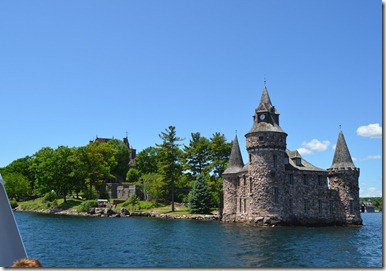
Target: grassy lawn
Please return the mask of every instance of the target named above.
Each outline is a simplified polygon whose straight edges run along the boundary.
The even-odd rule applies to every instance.
[[[44,202],[43,198],[40,198],[36,199],[23,202],[19,202],[19,205],[22,210],[39,210],[43,209],[44,210],[49,209],[53,207],[58,208],[65,210],[67,210],[75,207],[79,205],[83,202],[82,200],[74,199],[69,199],[65,202],[64,203],[64,199],[58,199],[57,198],[56,203],[48,202]]]

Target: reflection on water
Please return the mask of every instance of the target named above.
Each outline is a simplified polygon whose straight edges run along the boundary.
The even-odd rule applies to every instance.
[[[148,218],[107,218],[67,217],[26,213],[15,213],[16,218],[28,255],[41,261],[45,267],[382,267],[382,214],[363,214],[364,227],[323,227],[319,228],[297,227],[258,228],[239,224],[229,224],[214,222],[171,220]]]

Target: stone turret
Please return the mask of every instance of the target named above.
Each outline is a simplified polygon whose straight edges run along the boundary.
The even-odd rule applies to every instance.
[[[356,167],[353,162],[342,131],[340,131],[337,142],[334,156],[332,164],[328,171],[328,175],[330,183],[330,188],[338,191],[339,197],[344,207],[347,224],[352,224],[361,225],[362,221],[360,213],[359,188],[359,179],[360,169]]]
[[[249,156],[249,166],[248,170],[251,184],[249,209],[254,211],[247,216],[251,217],[259,217],[264,219],[264,224],[276,224],[272,221],[280,221],[285,220],[284,207],[283,203],[285,194],[284,188],[285,186],[285,167],[284,163],[286,152],[286,134],[279,125],[279,111],[272,105],[266,86],[264,88],[259,105],[256,109],[253,117],[254,121],[252,128],[246,135],[246,146]]]
[[[223,181],[224,199],[223,220],[226,221],[232,221],[232,222],[236,221],[237,203],[237,196],[238,181],[239,181],[238,177],[239,173],[243,170],[244,165],[239,145],[237,134],[234,139],[229,161],[227,169],[223,173],[224,183]]]

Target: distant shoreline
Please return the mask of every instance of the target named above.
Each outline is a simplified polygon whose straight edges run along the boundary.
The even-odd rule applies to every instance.
[[[110,218],[119,218],[142,217],[150,217],[164,219],[194,220],[209,221],[214,221],[219,220],[219,216],[217,215],[204,214],[184,215],[176,215],[172,213],[165,214],[161,213],[153,212],[131,212],[130,215],[112,214],[114,215],[98,214],[90,214],[86,212],[80,212],[74,209],[64,210],[56,208],[48,209],[26,210],[22,210],[17,207],[12,210],[18,212],[27,212],[43,214],[59,215],[74,216],[93,217]]]

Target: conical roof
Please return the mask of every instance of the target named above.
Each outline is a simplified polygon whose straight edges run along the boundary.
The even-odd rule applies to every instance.
[[[331,168],[356,168],[353,162],[348,148],[343,134],[342,131],[340,131],[337,142],[334,156]]]
[[[266,85],[263,90],[259,105],[256,109],[256,112],[269,112],[272,110],[274,114],[279,114],[275,107],[273,107],[272,103],[269,96],[267,88],[266,89]],[[273,108],[273,110],[271,109]]]
[[[228,165],[227,169],[224,172],[224,174],[235,173],[240,171],[244,166],[240,149],[237,136],[236,134],[234,141],[233,139],[233,144],[232,148]]]
[[[259,105],[258,106],[255,111],[256,112],[255,117],[254,123],[252,127],[248,133],[261,132],[276,132],[285,133],[279,125],[279,117],[280,113],[277,110],[272,104],[266,86],[265,86],[263,90]],[[266,115],[266,121],[262,122],[258,122],[258,116],[262,113]]]

